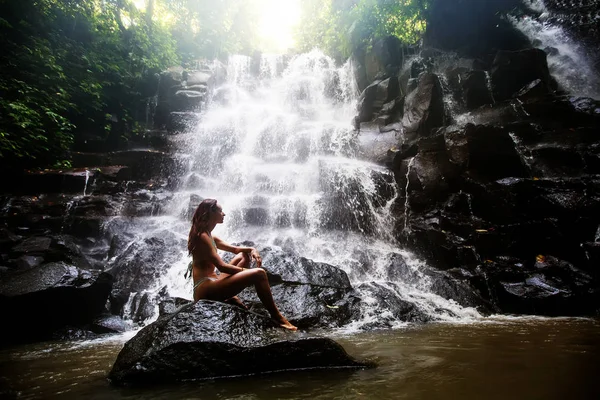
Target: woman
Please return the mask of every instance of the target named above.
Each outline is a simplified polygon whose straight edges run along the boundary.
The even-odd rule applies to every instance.
[[[198,206],[192,219],[192,226],[189,234],[188,249],[193,258],[192,265],[192,273],[194,284],[194,300],[207,299],[221,301],[231,300],[241,305],[241,301],[235,296],[245,288],[249,286],[254,286],[261,301],[275,322],[283,328],[294,331],[298,330],[280,312],[274,302],[265,270],[261,268],[262,260],[258,252],[253,247],[239,247],[230,245],[211,234],[216,225],[223,222],[225,215],[215,199],[205,199]],[[224,262],[218,254],[216,249],[219,249],[237,254],[229,264]],[[243,268],[249,266],[251,259],[255,259],[258,267],[250,269]],[[220,275],[216,275],[216,269],[220,271]]]

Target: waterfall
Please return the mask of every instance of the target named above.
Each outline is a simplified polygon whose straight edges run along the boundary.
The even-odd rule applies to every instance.
[[[533,42],[535,46],[546,51],[548,55],[548,63],[551,74],[556,78],[563,89],[575,96],[600,98],[600,76],[593,66],[593,62],[590,58],[589,53],[597,49],[588,49],[571,35],[559,22],[562,18],[569,20],[569,15],[556,18],[551,18],[553,14],[542,0],[524,0],[524,4],[530,8],[537,16],[510,17],[511,22]],[[576,13],[575,9],[570,12]]]
[[[128,237],[131,242],[142,243],[145,238],[158,236],[173,244],[160,262],[166,270],[149,292],[167,291],[170,296],[191,298],[192,282],[183,278],[189,258],[185,244],[189,230],[189,212],[197,205],[200,198],[216,198],[226,214],[224,223],[216,227],[215,234],[229,242],[253,241],[258,246],[268,246],[341,268],[347,273],[353,286],[362,293],[364,307],[362,320],[354,323],[351,329],[363,327],[389,312],[370,302],[373,283],[383,287],[395,296],[415,305],[431,319],[451,320],[480,317],[474,309],[464,308],[429,291],[429,277],[420,272],[424,264],[409,253],[401,250],[393,238],[394,218],[391,210],[400,192],[390,170],[356,158],[357,134],[350,124],[356,109],[357,91],[349,63],[340,67],[318,50],[288,59],[276,56],[263,56],[258,69],[253,67],[253,60],[243,56],[231,56],[227,69],[227,82],[214,89],[198,125],[191,132],[182,135],[176,156],[186,160],[187,169],[182,174],[180,187],[164,205],[169,215],[149,218],[128,229],[132,232]],[[397,281],[397,274],[389,270],[398,256],[405,261],[411,277],[410,282]],[[128,223],[115,218],[117,229]]]

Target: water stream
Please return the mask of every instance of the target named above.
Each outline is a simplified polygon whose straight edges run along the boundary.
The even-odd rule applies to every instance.
[[[353,356],[372,360],[378,364],[378,368],[359,371],[314,371],[282,373],[233,379],[229,378],[154,386],[147,388],[117,388],[109,385],[106,377],[122,345],[134,332],[106,339],[75,343],[40,343],[0,351],[0,397],[25,399],[44,398],[130,399],[362,399],[379,398],[402,399],[507,399],[524,400],[599,399],[600,388],[597,384],[597,361],[600,356],[600,321],[587,319],[545,318],[513,318],[505,317],[476,323],[459,324],[437,323],[403,329],[346,334],[329,334]]]
[[[228,66],[228,82],[216,89],[199,125],[182,140],[181,155],[189,167],[182,177],[182,190],[175,193],[170,208],[175,219],[186,212],[194,196],[217,199],[226,213],[224,224],[217,227],[215,234],[231,242],[251,240],[258,245],[266,245],[342,268],[349,276],[353,285],[378,283],[384,285],[397,296],[416,305],[432,319],[448,320],[480,317],[474,309],[466,309],[428,291],[428,278],[424,275],[410,283],[392,281],[389,270],[390,259],[395,255],[401,255],[416,275],[423,263],[409,253],[398,248],[392,234],[394,224],[390,209],[401,191],[397,186],[390,171],[382,167],[356,158],[356,134],[350,124],[355,112],[357,94],[349,64],[338,68],[331,59],[316,50],[288,61],[274,56],[263,56],[259,77],[252,76],[250,59],[242,56],[231,57]],[[191,282],[184,280],[183,275],[188,259],[183,250],[175,250],[180,256],[156,287],[167,287],[170,295],[188,298],[191,294]],[[353,323],[354,328],[371,323],[378,316],[389,317],[389,310],[369,308],[368,293],[364,293],[364,321]],[[188,226],[176,220],[178,235],[185,237]],[[360,257],[368,254],[368,266]]]
[[[594,68],[588,54],[597,49],[587,49],[573,37],[569,33],[563,26],[550,20],[551,13],[543,0],[524,0],[524,3],[537,13],[537,17],[526,16],[519,18],[510,18],[511,22],[529,38],[535,46],[546,51],[548,55],[548,65],[551,73],[559,82],[562,88],[572,95],[584,97],[600,98],[600,77]]]

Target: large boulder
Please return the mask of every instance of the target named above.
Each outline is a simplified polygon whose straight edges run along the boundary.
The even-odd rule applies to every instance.
[[[317,262],[289,253],[268,247],[260,249],[263,259],[263,266],[267,272],[275,301],[281,311],[292,323],[301,328],[332,326],[341,326],[349,322],[355,312],[355,308],[360,300],[357,293],[353,289],[345,272],[338,268],[324,263]],[[239,295],[253,309],[266,313],[253,288],[248,288]]]
[[[492,105],[494,102],[488,81],[488,77],[485,71],[481,70],[474,70],[466,73],[463,78],[461,84],[463,91],[463,96],[467,109],[472,110],[485,105]]]
[[[370,121],[374,115],[382,111],[390,112],[394,105],[389,104],[384,111],[384,105],[392,101],[401,95],[398,78],[393,77],[383,80],[374,82],[365,89],[361,95],[357,106],[358,108],[358,121],[363,122]]]
[[[80,248],[69,235],[50,235],[48,236],[31,236],[21,241],[6,254],[9,258],[8,265],[17,270],[24,270],[34,267],[43,263],[58,262],[65,262],[70,265],[74,265],[80,268],[87,269],[91,267],[89,262],[83,254]]]
[[[592,276],[575,267],[570,263],[549,255],[538,255],[533,265],[514,264],[510,265],[504,260],[497,262],[489,262],[485,267],[487,273],[490,277],[490,283],[494,291],[495,299],[504,312],[527,314],[539,314],[555,316],[566,315],[588,315],[597,313],[600,309],[600,289]]]
[[[510,98],[517,94],[525,86],[534,81],[539,79],[545,88],[542,92],[548,93],[556,89],[556,82],[551,76],[549,71],[545,51],[538,49],[528,49],[519,51],[499,51],[494,60],[491,71],[491,77],[495,100],[501,101]]]
[[[178,261],[180,254],[168,250],[175,248],[185,248],[185,242],[173,237],[166,236],[161,238],[157,237],[151,237],[130,243],[111,264],[107,272],[114,277],[114,285],[111,295],[111,313],[119,315],[125,312],[123,308],[129,299],[132,293],[140,293],[156,288],[157,281],[168,269],[174,263]],[[134,316],[145,307],[149,299],[143,300],[143,293],[132,305],[132,310],[127,310]],[[142,320],[149,316],[144,311],[143,316],[135,317],[136,320]]]
[[[103,311],[112,286],[112,277],[105,273],[80,269],[63,262],[55,262],[36,267],[19,274],[12,275],[2,281],[0,288],[0,312],[3,318],[3,327],[0,331],[2,342],[21,342],[48,339],[55,330],[70,325],[83,325],[91,322]]]
[[[435,74],[428,72],[424,72],[419,78],[418,86],[407,95],[405,100],[402,124],[404,128],[405,135],[408,140],[413,140],[419,136],[429,136],[434,128],[442,126],[445,120],[445,116],[442,87],[439,79]]]
[[[368,366],[351,358],[342,347],[330,339],[285,331],[277,327],[271,319],[222,303],[203,300],[190,305],[185,305],[172,314],[167,314],[143,329],[123,347],[109,375],[111,382],[116,385],[141,384],[257,374],[289,370],[324,368],[362,368]]]

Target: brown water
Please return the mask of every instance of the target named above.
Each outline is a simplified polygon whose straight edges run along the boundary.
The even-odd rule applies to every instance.
[[[332,335],[352,356],[374,360],[380,365],[375,369],[355,371],[321,371],[284,373],[242,378],[195,382],[148,388],[114,388],[107,383],[106,376],[124,341],[117,339],[83,343],[47,343],[17,347],[0,351],[0,388],[6,397],[22,398],[165,399],[193,398],[216,399],[488,399],[600,399],[600,320],[580,319],[501,319],[462,325],[448,324],[432,324],[398,330],[382,331],[348,335]]]

